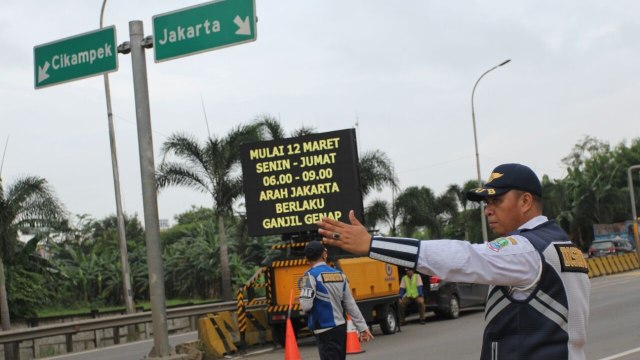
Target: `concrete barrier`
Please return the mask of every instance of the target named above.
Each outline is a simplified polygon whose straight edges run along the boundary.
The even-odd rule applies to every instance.
[[[248,326],[245,336],[246,345],[250,346],[258,344],[264,344],[272,341],[272,331],[267,321],[267,316],[264,310],[247,311]]]
[[[236,315],[235,313],[226,311],[201,317],[198,321],[198,335],[207,359],[216,358],[220,358],[238,351],[238,347],[242,346],[240,336]],[[247,313],[247,329],[245,333],[245,345],[250,346],[258,344],[262,345],[272,341],[272,333],[271,328],[268,323],[265,310],[249,310]]]
[[[216,358],[221,358],[226,355],[234,354],[238,350],[234,343],[231,335],[227,330],[224,324],[224,320],[220,316],[211,314],[199,319],[198,324],[198,332],[199,338],[204,348],[205,356]]]
[[[589,271],[589,278],[635,270],[640,268],[640,262],[636,253],[625,253],[623,254],[610,255],[605,257],[589,258],[587,260]]]

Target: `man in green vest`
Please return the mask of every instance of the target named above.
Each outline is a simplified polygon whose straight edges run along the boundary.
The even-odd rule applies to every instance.
[[[425,324],[425,307],[423,289],[423,284],[420,274],[415,273],[413,269],[406,269],[406,273],[403,277],[400,284],[400,307],[399,305],[400,313],[400,321],[402,325],[406,324],[405,317],[405,310],[408,305],[416,301],[419,310],[420,324]]]

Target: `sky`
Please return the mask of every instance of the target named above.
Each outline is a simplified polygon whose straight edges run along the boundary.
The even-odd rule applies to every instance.
[[[155,165],[161,162],[160,146],[173,133],[186,133],[203,141],[207,136],[207,121],[211,135],[222,136],[234,127],[266,114],[276,117],[288,132],[306,126],[323,132],[356,127],[359,151],[383,150],[394,164],[401,187],[426,186],[441,194],[449,184],[461,184],[477,177],[472,121],[471,96],[474,84],[484,72],[510,58],[511,62],[489,73],[477,85],[474,100],[480,165],[483,180],[499,164],[509,162],[525,163],[538,173],[558,180],[567,174],[561,160],[587,135],[615,145],[640,136],[640,40],[640,2],[579,0],[501,1],[256,0],[257,41],[154,64],[152,49],[146,51]],[[25,175],[45,177],[72,215],[87,214],[97,219],[116,213],[103,76],[98,76],[34,90],[34,46],[98,29],[102,0],[3,0],[0,4],[0,144],[6,151],[1,175],[5,186]],[[130,55],[118,55],[119,71],[109,74],[124,212],[144,218]],[[118,44],[129,40],[129,21],[142,20],[146,35],[152,34],[152,16],[202,3],[193,1],[111,0],[105,6],[104,26],[115,25]],[[212,206],[208,196],[189,189],[169,188],[158,194],[159,217],[175,223],[174,216],[197,206]],[[365,197],[365,204],[375,198],[392,199],[388,190]]]

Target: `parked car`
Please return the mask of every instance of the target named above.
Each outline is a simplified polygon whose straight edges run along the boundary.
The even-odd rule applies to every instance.
[[[445,281],[436,276],[431,276],[420,274],[423,281],[423,289],[425,296],[425,306],[427,311],[432,311],[439,317],[451,319],[458,318],[461,311],[468,310],[476,310],[483,309],[486,304],[489,286],[484,284],[453,282]],[[407,307],[406,315],[417,312],[415,303]],[[405,274],[402,268],[402,273],[401,278]]]
[[[621,253],[633,252],[633,247],[631,243],[626,240],[621,240],[614,239],[610,240],[599,240],[592,242],[592,243],[588,251],[588,257],[596,257],[616,254]]]

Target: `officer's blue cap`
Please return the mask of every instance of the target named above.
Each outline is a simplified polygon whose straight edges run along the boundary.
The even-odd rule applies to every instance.
[[[319,258],[326,249],[326,247],[319,241],[314,240],[307,243],[305,247],[305,257],[309,260],[315,260]]]
[[[542,198],[542,186],[536,174],[528,167],[522,164],[510,163],[500,165],[495,168],[484,186],[470,190],[466,194],[467,199],[471,201],[481,201],[490,196],[495,196],[503,194],[510,190],[519,190],[527,192]]]

